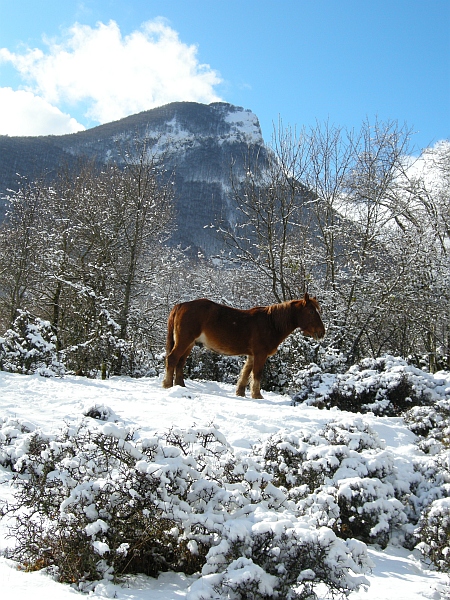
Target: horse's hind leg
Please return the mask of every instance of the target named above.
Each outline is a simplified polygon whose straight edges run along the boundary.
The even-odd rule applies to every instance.
[[[192,343],[179,359],[177,363],[175,369],[175,385],[179,385],[185,387],[183,375],[183,370],[187,359],[194,345]]]
[[[169,360],[170,356],[170,355],[166,356],[166,363],[165,376],[162,383],[163,388],[169,388],[173,386],[173,382],[174,374],[176,363],[174,357]]]
[[[174,355],[176,343],[175,340],[175,319],[180,306],[176,305],[172,310],[168,319],[168,325],[166,345],[165,374],[162,384],[163,388],[169,388],[173,386],[173,380],[175,367],[177,362]]]
[[[194,344],[192,342],[187,348],[176,344],[169,354],[166,357],[166,373],[162,385],[165,388],[169,388],[173,386],[173,384],[185,387],[183,376],[183,369],[188,356]],[[175,376],[175,382],[173,381]]]
[[[245,390],[248,384],[250,378],[250,374],[253,368],[254,358],[249,355],[242,369],[237,383],[236,394],[238,396],[245,397]]]

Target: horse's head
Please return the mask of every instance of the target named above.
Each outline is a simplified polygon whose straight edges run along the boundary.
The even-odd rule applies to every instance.
[[[300,300],[294,301],[296,311],[297,327],[299,327],[304,335],[319,339],[323,338],[325,334],[325,328],[320,313],[320,307],[316,298],[312,297],[305,293],[304,298]]]

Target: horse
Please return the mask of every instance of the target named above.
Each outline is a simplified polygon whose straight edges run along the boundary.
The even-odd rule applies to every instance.
[[[244,397],[246,388],[252,374],[251,393],[252,398],[262,399],[260,384],[264,365],[268,357],[275,354],[280,343],[288,337],[295,329],[300,328],[303,334],[318,339],[324,338],[325,328],[321,318],[319,304],[315,297],[310,297],[306,292],[302,299],[288,301],[268,306],[259,306],[246,310],[238,309],[223,305],[204,298],[178,304],[174,306],[169,316],[166,349],[166,372],[162,384],[164,388],[172,388],[175,379],[175,385],[184,386],[183,369],[187,359],[194,345],[200,343],[219,354],[230,355],[246,355],[247,359],[241,371],[237,384],[236,395]]]

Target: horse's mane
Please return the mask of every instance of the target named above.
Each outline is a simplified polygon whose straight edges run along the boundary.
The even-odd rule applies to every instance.
[[[292,303],[295,302],[291,300],[271,305],[266,307],[267,313],[271,318],[273,324],[278,331],[285,331],[290,328],[292,321]],[[309,301],[313,304],[316,309],[320,312],[320,308],[317,299],[314,297],[309,297]],[[302,306],[306,306],[307,301],[303,298],[294,301]]]
[[[320,314],[321,310],[319,303],[315,297],[313,297],[309,296],[309,300],[319,312]]]
[[[285,331],[291,326],[292,322],[292,316],[291,305],[292,301],[288,301],[272,305],[267,307],[267,313],[271,318],[271,320],[275,328],[279,331]],[[304,299],[298,301],[304,305],[306,304]]]

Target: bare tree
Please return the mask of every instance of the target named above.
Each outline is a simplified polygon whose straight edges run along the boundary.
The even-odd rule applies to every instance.
[[[296,176],[302,167],[301,145],[296,144],[293,131],[286,131],[279,134],[275,139],[275,150],[256,154],[250,149],[246,159],[244,176],[232,171],[232,184],[235,218],[231,224],[222,225],[221,230],[227,244],[232,250],[232,256],[252,267],[260,281],[260,286],[270,287],[270,296],[266,291],[265,297],[280,302],[297,297],[304,292],[309,273],[310,263],[307,229],[308,212],[304,210],[305,199],[309,194]],[[291,152],[294,147],[298,151],[295,156]]]
[[[237,256],[257,272],[275,300],[281,301],[312,283],[319,292],[326,314],[329,343],[345,352],[351,362],[368,353],[376,355],[386,351],[409,353],[429,349],[436,338],[436,323],[443,321],[438,312],[443,309],[443,285],[448,245],[448,209],[448,195],[430,189],[410,177],[410,130],[393,122],[364,122],[358,133],[326,124],[296,133],[289,130],[278,132],[267,155],[248,158],[246,176],[235,178],[233,188],[238,218],[224,233]],[[418,308],[418,293],[422,299]]]
[[[17,309],[24,309],[26,303],[31,302],[38,277],[37,263],[39,252],[38,238],[40,227],[40,215],[42,207],[45,202],[46,191],[41,181],[31,182],[22,177],[19,189],[10,199],[10,203],[6,218],[0,229],[0,271],[2,275],[0,289],[0,320],[4,328],[9,327],[17,316]]]

